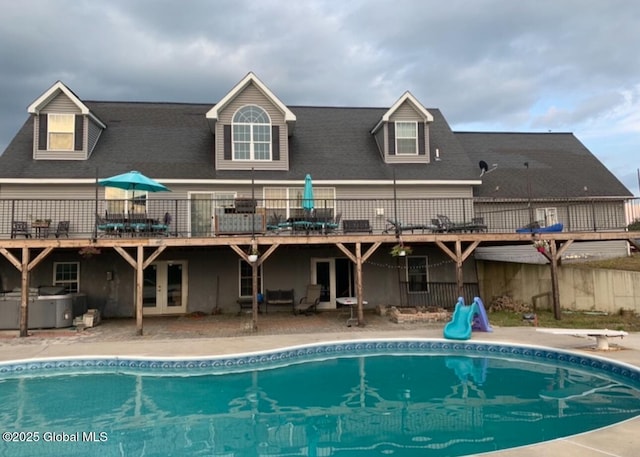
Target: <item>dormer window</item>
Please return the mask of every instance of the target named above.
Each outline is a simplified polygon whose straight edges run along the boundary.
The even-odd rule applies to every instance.
[[[48,126],[48,150],[67,151],[74,151],[75,114],[48,114],[48,118],[47,122]]]
[[[396,137],[396,155],[418,155],[418,135],[417,122],[409,122],[395,121]]]
[[[258,106],[254,105],[248,105],[241,108],[234,114],[232,127],[233,131],[233,160],[244,160],[267,161],[271,160],[271,121],[267,112]]]

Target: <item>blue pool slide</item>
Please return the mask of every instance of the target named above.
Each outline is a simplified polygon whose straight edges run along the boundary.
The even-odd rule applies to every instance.
[[[444,337],[448,339],[463,340],[470,339],[473,328],[491,333],[492,329],[488,321],[487,315],[482,302],[479,297],[475,297],[473,303],[469,305],[465,305],[463,297],[459,297],[451,321],[446,324],[444,328]]]

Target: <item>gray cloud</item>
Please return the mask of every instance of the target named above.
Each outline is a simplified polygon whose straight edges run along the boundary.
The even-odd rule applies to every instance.
[[[299,105],[389,106],[407,89],[427,106],[440,108],[454,128],[577,131],[590,138],[594,154],[603,155],[596,137],[606,131],[632,131],[638,109],[637,87],[640,64],[634,53],[640,38],[640,3],[618,0],[597,3],[578,0],[516,2],[508,0],[441,1],[379,0],[291,2],[284,0],[151,1],[32,0],[25,2],[3,2],[3,19],[0,24],[0,81],[5,95],[0,103],[0,151],[4,149],[26,118],[26,107],[57,80],[62,80],[81,98],[89,100],[216,102],[249,71],[254,71],[286,104]],[[633,153],[621,142],[621,153],[603,160],[613,170],[627,168]],[[620,178],[631,188],[636,185],[625,175]]]

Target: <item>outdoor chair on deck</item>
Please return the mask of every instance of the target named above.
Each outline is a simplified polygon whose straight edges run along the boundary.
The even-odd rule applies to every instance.
[[[112,215],[103,218],[96,214],[96,226],[97,230],[101,232],[100,235],[103,236],[121,236],[125,228],[124,219],[124,215],[116,215],[116,218]]]
[[[11,234],[11,238],[15,238],[21,235],[26,237],[24,238],[31,238],[31,234],[30,230],[29,225],[26,221],[13,221],[12,224]]]
[[[320,301],[322,286],[318,284],[309,284],[307,287],[307,291],[305,296],[300,299],[299,303],[294,305],[294,314],[302,314],[309,315],[313,312],[317,312],[317,307]]]
[[[59,221],[57,227],[55,234],[54,234],[56,238],[60,238],[62,236],[66,236],[68,239],[69,235],[70,221]]]
[[[162,235],[167,236],[169,233],[169,229],[172,219],[170,212],[166,212],[163,217],[162,221],[156,221],[151,225],[151,229],[154,235]]]
[[[427,231],[437,231],[439,224],[434,225],[432,219],[432,224],[404,224],[400,221],[395,221],[391,219],[387,219],[387,225],[383,233],[388,233],[393,230],[394,234],[400,234],[404,232],[409,232],[413,233],[418,230],[424,233]]]

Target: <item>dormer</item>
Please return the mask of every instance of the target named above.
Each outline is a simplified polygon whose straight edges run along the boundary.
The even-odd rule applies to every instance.
[[[429,124],[433,122],[433,117],[426,109],[411,93],[406,91],[383,116],[370,133],[373,134],[383,160],[387,163],[430,163],[429,132]]]
[[[28,113],[34,116],[34,130],[33,159],[38,160],[86,160],[90,155],[101,133],[106,127],[72,91],[65,86],[62,82],[58,81],[28,107]]]
[[[212,130],[215,136],[215,165],[217,170],[289,170],[289,158],[288,137],[292,135],[296,117],[253,73],[249,73],[206,114],[207,119],[213,124]]]

